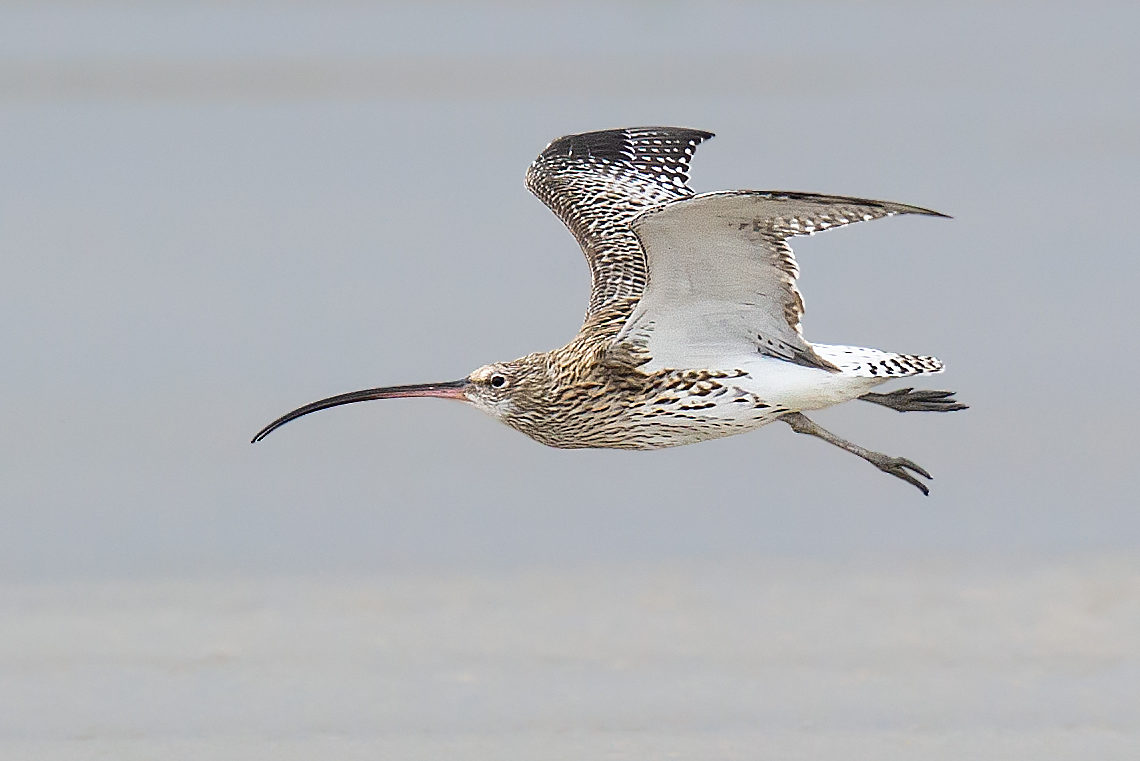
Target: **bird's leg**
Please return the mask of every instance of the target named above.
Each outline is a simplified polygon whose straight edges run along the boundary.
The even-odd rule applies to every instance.
[[[917,487],[925,495],[929,494],[929,488],[913,476],[908,469],[927,479],[933,478],[926,470],[909,459],[889,456],[866,449],[833,434],[821,427],[800,412],[784,414],[780,419],[787,423],[795,432],[815,436],[862,458],[874,465],[884,472],[897,477]]]
[[[917,390],[908,387],[885,393],[877,393],[871,392],[861,395],[859,399],[881,405],[901,412],[920,411],[935,411],[942,412],[968,409],[967,405],[959,403],[953,396],[955,391]]]

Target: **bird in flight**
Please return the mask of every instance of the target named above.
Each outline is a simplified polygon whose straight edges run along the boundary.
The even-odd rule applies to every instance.
[[[840,438],[811,421],[804,413],[857,399],[900,411],[952,411],[966,408],[948,391],[903,389],[878,394],[871,389],[893,379],[941,372],[943,364],[935,357],[808,342],[799,324],[805,305],[796,285],[799,269],[788,240],[836,227],[898,214],[945,215],[910,205],[850,197],[779,191],[726,191],[696,194],[687,186],[689,162],[699,144],[713,133],[686,128],[640,127],[567,135],[551,142],[527,170],[526,184],[569,228],[584,251],[593,278],[584,325],[565,347],[483,366],[457,381],[366,389],[326,398],[291,411],[266,426],[252,439],[255,443],[285,423],[312,412],[354,402],[403,397],[440,397],[469,403],[541,443],[560,448],[658,449],[743,433],[779,419],[797,432],[818,437],[929,493],[927,471],[909,459],[884,455]]]

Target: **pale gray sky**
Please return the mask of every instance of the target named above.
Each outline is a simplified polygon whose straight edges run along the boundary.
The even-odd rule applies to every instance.
[[[1136,9],[1098,4],[754,4],[680,3],[619,5],[271,4],[5,4],[0,10],[0,247],[0,343],[4,348],[0,570],[6,579],[509,566],[623,560],[883,553],[1020,555],[1134,549],[1140,544],[1134,437],[1135,297],[1140,280],[1131,221],[1140,159]],[[860,444],[917,460],[935,475],[931,499],[849,456],[777,425],[746,436],[650,454],[551,451],[461,406],[418,399],[341,408],[294,423],[255,447],[248,438],[276,415],[317,397],[374,385],[458,378],[482,363],[560,344],[577,329],[589,282],[572,237],[521,185],[524,168],[547,141],[566,132],[658,122],[717,131],[693,161],[693,187],[809,190],[884,198],[941,209],[955,220],[894,219],[842,230],[798,243],[808,339],[939,355],[949,370],[930,384],[956,390],[973,409],[954,415],[900,415],[863,404],[818,415],[821,423]]]

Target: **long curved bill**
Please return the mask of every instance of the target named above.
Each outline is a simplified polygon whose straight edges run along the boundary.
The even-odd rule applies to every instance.
[[[469,382],[466,378],[458,381],[375,388],[342,394],[310,403],[285,414],[268,425],[255,435],[250,443],[255,443],[261,440],[274,430],[295,419],[316,411],[351,403],[381,399],[412,397],[437,397],[462,400],[466,400],[465,391]]]

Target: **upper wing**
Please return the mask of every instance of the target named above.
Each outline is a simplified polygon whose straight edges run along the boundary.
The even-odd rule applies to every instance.
[[[801,193],[732,191],[704,194],[644,212],[631,223],[648,259],[649,283],[618,340],[632,343],[651,357],[645,369],[715,367],[757,352],[806,365],[835,369],[801,336],[800,319],[805,307],[796,285],[798,266],[786,240],[793,235],[807,235],[833,227],[903,213],[942,215],[937,212],[901,204],[854,198]]]
[[[629,222],[645,209],[692,196],[687,184],[688,163],[699,143],[712,137],[712,133],[691,129],[667,127],[640,127],[568,135],[551,142],[528,169],[525,185],[564,222],[579,242],[587,258],[592,273],[592,287],[587,316],[614,300],[640,296],[646,281],[645,256]]]

